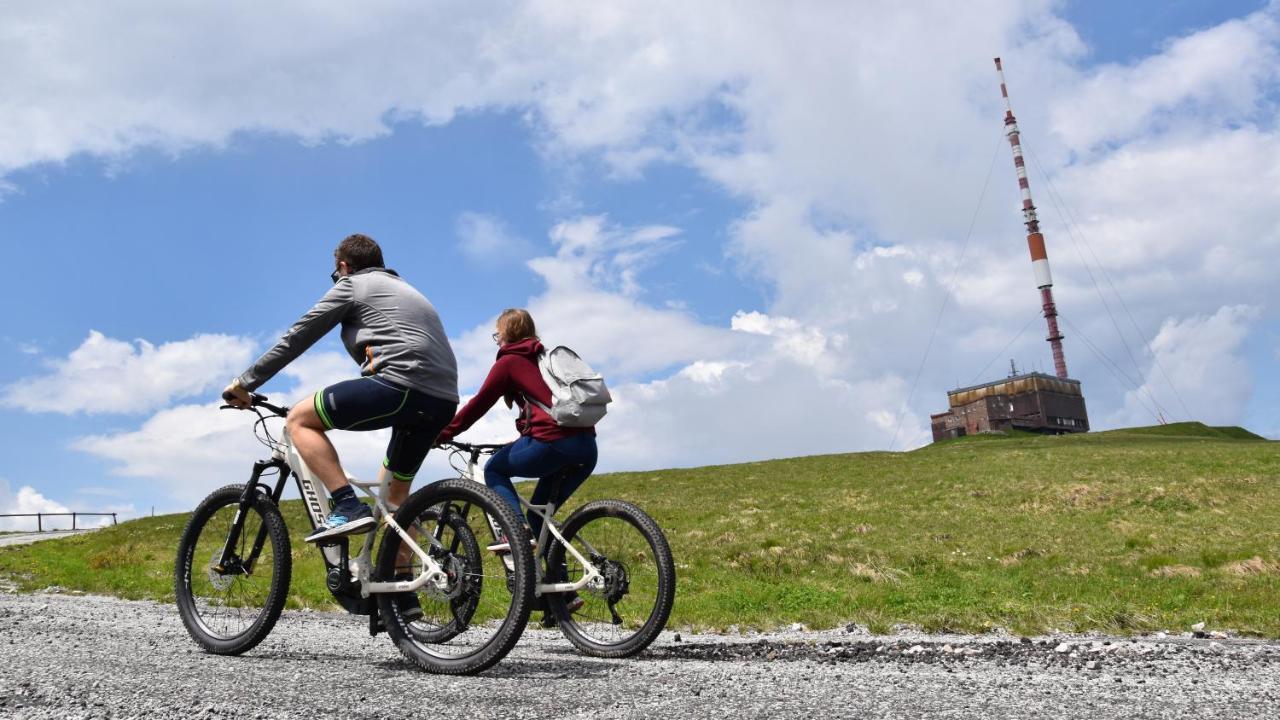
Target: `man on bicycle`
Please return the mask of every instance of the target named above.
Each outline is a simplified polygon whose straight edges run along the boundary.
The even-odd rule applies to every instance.
[[[392,432],[381,472],[393,477],[387,499],[396,507],[406,499],[410,485],[438,433],[452,420],[458,401],[456,360],[434,305],[395,272],[385,267],[379,244],[365,235],[355,234],[344,239],[334,252],[333,287],[269,350],[225,389],[224,394],[236,407],[249,407],[251,394],[337,325],[342,324],[342,341],[350,356],[361,365],[361,377],[333,384],[291,408],[286,423],[295,449],[332,497],[335,507],[323,525],[305,539],[309,542],[373,530],[374,522],[370,508],[359,501],[325,432],[332,429],[367,431],[390,427]]]

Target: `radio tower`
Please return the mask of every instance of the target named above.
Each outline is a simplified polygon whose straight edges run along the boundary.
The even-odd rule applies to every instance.
[[[1000,81],[1001,92],[1006,105],[1005,128],[1010,144],[1022,199],[1024,219],[1028,234],[1027,239],[1038,289],[1040,290],[1044,314],[1048,327],[1049,334],[1046,340],[1050,343],[1057,377],[1064,379],[1068,377],[1061,341],[1063,337],[1059,330],[1056,309],[1052,293],[1052,281],[1044,239],[1040,231],[1035,208],[1032,201],[1019,135],[1019,131],[1010,103],[1000,58],[995,58],[995,65]]]

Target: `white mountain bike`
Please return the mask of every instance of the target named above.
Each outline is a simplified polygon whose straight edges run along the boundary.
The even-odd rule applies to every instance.
[[[676,577],[669,544],[656,522],[636,505],[619,500],[599,500],[586,503],[571,514],[562,525],[551,520],[557,508],[553,503],[534,505],[520,497],[523,507],[544,519],[533,553],[510,553],[508,548],[530,547],[526,539],[525,544],[497,542],[503,530],[497,516],[488,516],[489,535],[496,541],[485,550],[502,558],[509,568],[518,556],[537,556],[535,594],[546,613],[543,623],[556,625],[580,651],[593,656],[616,658],[632,656],[646,649],[657,637],[667,623],[674,602]],[[463,482],[484,486],[478,467],[480,456],[496,452],[505,445],[478,445],[450,442],[450,462],[461,478],[441,482]],[[479,552],[480,541],[466,537],[464,530],[470,528],[471,506],[461,505],[451,509],[449,516],[461,519],[449,551],[468,555],[470,564],[480,560],[464,547]]]
[[[367,533],[357,555],[350,554],[347,536],[318,543],[326,568],[326,585],[338,603],[353,614],[368,615],[371,635],[385,629],[405,656],[431,673],[468,674],[482,671],[501,660],[520,638],[532,607],[535,571],[531,553],[502,557],[481,553],[475,538],[498,531],[518,544],[530,544],[527,528],[504,501],[484,485],[461,480],[433,483],[411,494],[399,509],[387,506],[387,480],[380,484],[350,478],[351,484],[372,499],[375,520],[387,530]],[[175,594],[181,618],[194,641],[212,653],[234,655],[249,651],[270,633],[287,600],[292,570],[290,537],[278,505],[289,477],[293,475],[313,529],[325,521],[328,504],[322,486],[293,447],[286,429],[277,441],[265,426],[269,417],[285,418],[287,411],[254,394],[250,409],[259,416],[253,432],[272,451],[270,459],[256,462],[248,483],[229,485],[213,492],[195,509],[181,536],[175,566]],[[375,562],[373,551],[377,536],[382,537]],[[470,521],[464,509],[479,508]],[[274,487],[263,481],[275,477]]]

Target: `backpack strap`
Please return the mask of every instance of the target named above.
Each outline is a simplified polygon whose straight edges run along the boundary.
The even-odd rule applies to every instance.
[[[531,420],[531,412],[529,409],[530,404],[535,405],[554,418],[549,407],[532,398],[526,393],[521,393],[526,402],[525,408],[529,415],[528,420]]]
[[[526,403],[525,408],[528,414],[526,418],[526,426],[532,419],[532,414],[529,408],[530,404],[535,405],[544,411],[550,417],[554,420],[554,415],[552,415],[551,408],[530,397],[527,393],[520,393],[524,398]],[[538,353],[535,363],[541,375],[543,364],[549,360],[548,352],[545,348]],[[554,391],[552,394],[554,403]]]

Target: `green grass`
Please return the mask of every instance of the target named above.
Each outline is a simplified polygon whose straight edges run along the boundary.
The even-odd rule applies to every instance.
[[[1266,439],[1239,426],[1207,426],[1199,422],[1181,422],[1163,425],[1108,431],[1104,434],[1141,435],[1154,435],[1170,437],[1177,437],[1252,440],[1264,440]]]
[[[1114,633],[1186,628],[1196,622],[1277,638],[1280,631],[1280,444],[1258,440],[1245,430],[1188,424],[1062,437],[1019,436],[963,438],[904,453],[878,452],[810,457],[693,469],[602,475],[588,482],[574,501],[617,496],[644,506],[666,530],[676,558],[680,583],[672,623],[679,628],[774,627],[796,622],[822,628],[855,621],[882,632],[897,623],[914,623],[931,630],[983,631],[998,626],[1021,632],[1102,630]],[[86,535],[0,550],[0,573],[26,590],[54,586],[130,597],[171,601],[172,556],[185,516],[173,515],[132,521]],[[284,511],[294,535],[295,570],[289,605],[330,608],[318,554],[299,540],[304,523],[299,502],[287,502]]]

